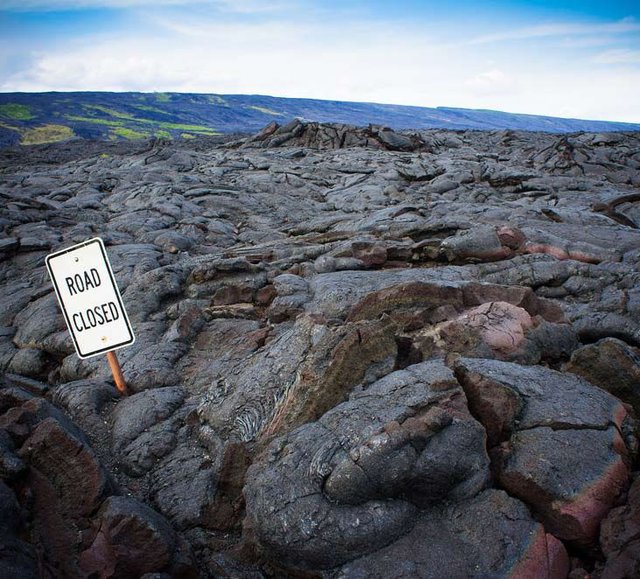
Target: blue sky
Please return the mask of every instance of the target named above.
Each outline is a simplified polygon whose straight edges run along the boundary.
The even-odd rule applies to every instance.
[[[486,1],[350,0],[337,1],[295,0],[0,0],[0,91],[92,90],[242,93],[433,106],[480,108],[569,117],[640,122],[640,1]]]

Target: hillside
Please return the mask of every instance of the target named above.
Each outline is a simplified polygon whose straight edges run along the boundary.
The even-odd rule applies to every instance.
[[[296,117],[314,121],[342,123],[361,126],[370,124],[383,125],[396,129],[417,129],[432,128],[489,130],[502,129],[553,132],[580,132],[639,131],[640,125],[636,124],[567,119],[484,110],[459,109],[444,107],[432,108],[379,104],[286,98],[252,95],[229,95],[170,93],[51,92],[47,93],[0,93],[0,146],[22,144],[27,145],[61,141],[76,137],[95,140],[136,140],[153,136],[176,139],[205,135],[254,132],[273,120],[282,124]]]

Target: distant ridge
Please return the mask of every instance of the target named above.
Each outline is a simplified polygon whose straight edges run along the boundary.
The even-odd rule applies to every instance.
[[[88,139],[133,140],[154,136],[168,138],[192,138],[199,135],[255,132],[273,120],[283,124],[296,117],[314,121],[343,123],[354,125],[384,125],[396,129],[426,129],[430,128],[492,130],[506,129],[560,133],[585,131],[594,132],[640,131],[640,124],[572,119],[484,110],[439,107],[435,108],[369,103],[276,97],[256,95],[226,95],[181,93],[50,92],[46,93],[0,93],[0,146],[54,142],[76,137]]]

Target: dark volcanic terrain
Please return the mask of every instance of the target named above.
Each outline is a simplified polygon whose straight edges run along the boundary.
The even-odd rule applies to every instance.
[[[245,577],[362,578],[412,577],[615,578],[640,576],[640,491],[637,414],[640,404],[640,133],[570,134],[430,130],[407,132],[298,122],[268,126],[259,135],[230,142],[216,136],[178,142],[159,139],[128,144],[68,142],[0,153],[0,576],[87,578]],[[131,394],[118,397],[103,355],[82,361],[75,353],[44,266],[47,253],[99,235],[104,240],[138,340],[118,353]]]

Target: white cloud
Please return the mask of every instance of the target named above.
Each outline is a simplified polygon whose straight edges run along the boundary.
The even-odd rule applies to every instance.
[[[257,92],[335,98],[361,97],[367,89],[383,98],[388,91],[404,87],[408,95],[416,77],[444,71],[444,63],[439,64],[426,53],[423,41],[400,39],[393,45],[390,38],[396,32],[365,25],[347,30],[338,26],[328,30],[322,26],[271,22],[248,24],[206,24],[197,29],[172,25],[172,31],[145,38],[116,37],[83,43],[35,55],[37,64],[5,80],[0,85],[0,90],[45,90],[45,86],[66,90],[94,89],[111,90],[176,90],[214,92]],[[372,33],[381,44],[372,46],[365,41]],[[372,69],[371,62],[380,63],[377,70]]]
[[[40,11],[73,10],[104,8],[122,9],[170,6],[209,6],[224,12],[243,14],[272,12],[292,7],[291,1],[266,0],[136,0],[0,0],[0,11]]]
[[[499,42],[524,40],[551,37],[569,37],[585,35],[614,34],[622,34],[640,31],[640,23],[629,17],[616,22],[607,22],[591,24],[575,23],[552,23],[521,28],[478,36],[469,40],[469,44],[487,44]]]
[[[512,76],[505,74],[501,69],[494,69],[480,73],[464,81],[465,86],[478,93],[485,94],[503,94],[507,91],[512,92],[517,89],[517,84]]]
[[[215,0],[215,3],[221,10],[234,13],[243,14],[268,13],[290,9],[295,5],[290,1],[282,0],[284,1],[250,0]]]
[[[572,71],[556,70],[544,76],[533,74],[523,74],[521,80],[522,92],[517,98],[526,108],[512,109],[524,112],[596,120],[607,120],[640,123],[640,115],[638,111],[636,95],[640,89],[640,70],[615,70],[609,69],[597,70],[585,66],[585,69]]]
[[[599,48],[607,46],[615,45],[618,41],[617,37],[612,34],[600,34],[590,35],[586,34],[583,36],[559,37],[556,41],[556,45],[562,48],[573,49],[582,49]]]
[[[596,55],[593,60],[595,63],[602,64],[640,64],[640,50],[620,49],[611,49]]]
[[[195,0],[3,0],[0,4],[0,10],[15,11],[45,11],[96,8],[132,8],[154,6],[164,6],[193,4]]]
[[[135,45],[124,44],[117,48],[107,51],[102,47],[72,54],[44,54],[36,55],[36,65],[29,71],[16,74],[13,79],[22,90],[29,91],[47,90],[43,87],[51,87],[55,90],[83,90],[83,87],[94,87],[98,90],[159,90],[168,84],[173,85],[188,81],[190,74],[189,69],[177,67],[175,62],[171,62],[165,67],[162,58],[136,51]]]

